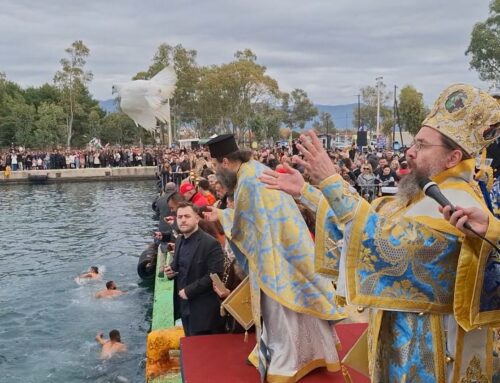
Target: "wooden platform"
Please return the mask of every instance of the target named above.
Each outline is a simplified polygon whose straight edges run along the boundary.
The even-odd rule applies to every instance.
[[[255,345],[255,337],[251,333],[249,337],[249,341],[245,343],[243,334],[226,334],[220,335],[187,337],[181,339],[181,348],[183,383],[260,383],[260,378],[258,372],[253,366],[247,364],[246,360]],[[341,360],[345,354],[355,343],[367,326],[365,323],[354,323],[350,324],[340,324],[336,326],[337,331],[342,344],[342,349],[339,353]],[[341,372],[331,373],[322,368],[314,371],[302,379],[299,383],[346,383]],[[353,383],[369,383],[369,379],[353,370],[348,369]]]

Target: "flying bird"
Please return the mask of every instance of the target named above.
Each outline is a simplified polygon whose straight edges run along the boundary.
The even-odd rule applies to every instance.
[[[156,131],[156,119],[166,123],[170,120],[170,105],[168,101],[172,97],[176,87],[177,76],[173,68],[168,66],[155,75],[151,80],[136,80],[117,84],[112,86],[112,94],[117,94],[118,96],[121,110],[131,118],[137,126],[141,126],[148,131]]]

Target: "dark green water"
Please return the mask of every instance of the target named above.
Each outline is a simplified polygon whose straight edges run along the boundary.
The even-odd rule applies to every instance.
[[[152,302],[152,288],[141,285],[136,270],[138,257],[151,239],[150,234],[155,224],[150,206],[155,194],[154,182],[143,181],[139,182],[89,183],[29,186],[12,186],[0,188],[0,383],[52,382],[144,382],[144,375],[146,334],[149,328]],[[129,348],[128,353],[108,361],[99,360],[100,346],[93,340],[98,330],[107,335],[112,328],[118,329]],[[109,280],[113,280],[128,294],[113,300],[97,300],[93,296]],[[102,281],[80,285],[75,282],[75,277],[91,265],[97,265],[105,269]]]

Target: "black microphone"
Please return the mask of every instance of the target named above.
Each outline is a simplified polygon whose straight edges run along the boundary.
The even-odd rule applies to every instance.
[[[425,195],[435,200],[441,207],[450,206],[451,210],[450,214],[453,214],[455,212],[455,208],[448,199],[444,196],[436,183],[427,178],[422,178],[417,181],[419,186],[423,191]],[[472,228],[468,222],[465,222],[463,226],[470,231],[480,238],[488,243],[500,254],[500,249],[493,243],[478,233]]]
[[[431,198],[437,202],[441,207],[450,206],[451,210],[450,214],[453,214],[455,212],[455,208],[453,204],[443,195],[440,189],[436,183],[432,181],[428,178],[422,178],[417,181],[420,188],[421,188],[425,195]],[[469,230],[473,231],[468,222],[465,222],[464,227]]]

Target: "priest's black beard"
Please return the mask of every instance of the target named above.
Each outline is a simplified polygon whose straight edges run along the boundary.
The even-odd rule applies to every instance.
[[[224,168],[222,168],[217,171],[217,178],[220,183],[227,189],[229,193],[233,193],[236,187],[237,183],[237,173],[228,169]]]

